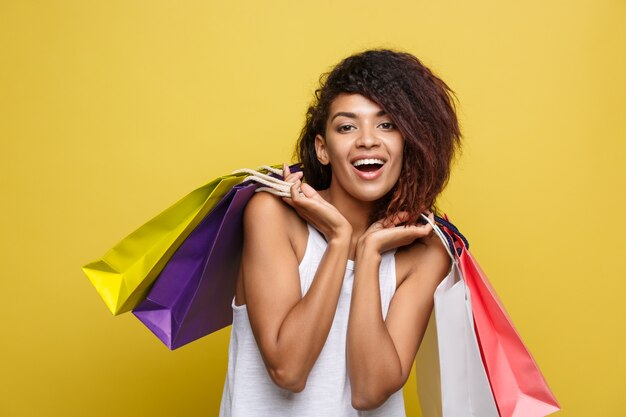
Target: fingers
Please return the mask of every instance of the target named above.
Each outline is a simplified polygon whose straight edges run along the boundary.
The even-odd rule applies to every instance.
[[[379,247],[385,250],[395,247],[399,247],[411,244],[413,242],[418,239],[428,236],[432,231],[432,227],[428,224],[424,225],[404,225],[393,227],[389,227],[376,230],[372,230],[371,234],[372,238],[376,237],[375,241],[379,242]]]
[[[398,225],[405,222],[409,219],[409,213],[406,211],[400,211],[394,216],[393,220],[393,224],[397,226]]]
[[[425,226],[429,226],[432,232],[433,226],[434,222],[435,224],[435,220],[434,213],[430,210],[425,210],[423,214],[425,214],[432,223],[427,222],[425,225]]]
[[[293,200],[300,198],[299,188],[301,184],[300,179],[303,175],[303,171],[299,171],[292,174],[290,171],[289,166],[285,163],[283,163],[283,180],[291,184],[289,192],[290,192],[290,197],[282,197],[282,200],[290,206],[295,208],[294,202]]]
[[[433,226],[428,221],[423,224],[398,226],[407,221],[411,217],[408,211],[400,211],[391,219],[386,219],[390,227],[396,226],[395,228],[402,231],[405,236],[415,239],[421,237],[427,236],[433,233]],[[423,214],[428,214],[428,218],[434,223],[434,213],[428,211]],[[421,215],[420,219],[424,219]]]
[[[322,203],[324,202],[315,189],[309,185],[300,181],[300,179],[294,179],[295,182],[291,185],[290,190],[290,197],[282,197],[290,200],[291,206],[295,208],[297,207],[309,209],[312,207],[310,200],[315,200]]]
[[[376,222],[378,224],[384,228],[387,228],[395,226],[407,221],[408,217],[408,213],[404,211],[399,212],[394,214],[395,215],[388,216]]]
[[[290,206],[295,209],[298,214],[308,222],[310,222],[309,216],[307,214],[311,204],[308,200],[307,196],[303,192],[303,188],[307,187],[312,188],[306,184],[302,184],[300,180],[297,178],[290,188],[290,197],[283,197],[282,199]]]
[[[285,177],[284,181],[289,182],[293,182],[297,180],[300,180],[303,176],[303,172],[299,171],[292,174],[290,174],[286,177]]]
[[[295,208],[295,204],[293,203],[299,203],[301,198],[302,198],[300,193],[299,190],[301,183],[299,179],[296,179],[293,183],[290,188],[290,197],[282,197],[282,200],[292,207]]]
[[[300,180],[303,175],[302,171],[291,173],[287,164],[283,162],[283,179],[285,182],[292,183],[290,190],[290,197],[282,197],[282,200],[290,206],[295,208],[292,200],[300,196],[300,194],[298,190],[300,185]],[[295,188],[295,197],[294,197],[294,186]]]
[[[287,180],[287,178],[294,177],[300,177],[304,174],[303,173],[302,171],[297,171],[293,173],[291,173],[291,172],[288,165],[285,163],[283,163],[283,176],[284,180]]]
[[[292,182],[296,179],[301,179],[303,175],[303,171],[299,171],[292,173],[290,171],[288,166],[285,162],[283,165],[283,180],[288,182]]]
[[[410,220],[410,213],[407,211],[401,211],[397,213],[384,219],[381,223],[386,227],[390,227],[397,226]],[[419,225],[418,227],[430,226],[427,222],[423,225]],[[430,217],[433,218],[433,222],[435,217]]]
[[[299,202],[302,197],[300,193],[300,188],[301,190],[302,185],[301,181],[297,178],[290,188],[290,191],[292,202]]]
[[[300,179],[302,175],[302,172],[297,172],[291,175],[291,180],[293,183],[290,188],[292,198],[298,198],[303,199],[303,196],[307,198],[321,199],[321,198],[315,189],[308,184],[302,183]],[[297,197],[294,197],[294,189],[295,191]]]
[[[424,224],[419,225],[419,227],[423,233],[422,236],[431,236],[434,232],[434,228],[433,226],[435,222],[434,214],[433,212],[429,210],[425,210],[422,214],[427,216],[426,217],[431,221],[429,222],[426,221]],[[423,220],[423,216],[421,216],[422,218]]]
[[[411,241],[425,236],[429,236],[433,230],[431,225],[427,223],[428,224],[422,225],[414,225],[398,227],[394,228],[400,233]]]
[[[304,183],[305,184],[301,184],[300,188],[301,190],[307,198],[313,198],[319,195],[315,189],[308,184]]]
[[[396,226],[409,220],[410,216],[409,212],[405,211],[401,211],[397,213],[392,217],[384,219],[388,222],[389,226],[392,224]],[[435,222],[434,213],[427,209],[424,213],[433,223]],[[432,225],[427,222],[422,225],[419,225],[419,227],[423,227],[428,226],[432,228]]]

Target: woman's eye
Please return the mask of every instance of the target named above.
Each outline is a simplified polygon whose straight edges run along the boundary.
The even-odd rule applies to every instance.
[[[351,125],[341,125],[343,126],[339,126],[337,130],[340,132],[346,132],[350,130],[353,126]]]
[[[383,128],[388,129],[395,128],[395,124],[394,124],[390,122],[385,122],[380,125],[383,126]]]

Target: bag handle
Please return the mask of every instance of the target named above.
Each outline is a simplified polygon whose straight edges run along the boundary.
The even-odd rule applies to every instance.
[[[265,165],[261,165],[255,170],[246,168],[236,170],[232,172],[232,174],[243,173],[247,173],[251,175],[247,177],[247,180],[252,180],[264,185],[264,187],[260,187],[255,190],[255,192],[262,192],[264,191],[282,197],[291,197],[290,189],[292,184],[276,177],[279,176],[284,178],[282,170]],[[272,173],[274,176],[262,173],[256,170],[264,170]],[[294,172],[300,171],[299,166],[293,166],[289,168],[294,170]],[[299,190],[300,193],[303,193]]]
[[[446,236],[449,236],[451,243],[456,235],[457,240],[461,240],[466,250],[469,250],[469,243],[467,239],[461,233],[456,226],[447,220],[439,217],[435,216],[437,221],[451,231],[451,233],[446,233]],[[462,248],[456,248],[460,250]],[[460,251],[459,254],[460,256]]]
[[[430,223],[433,228],[433,230],[442,241],[445,248],[452,260],[453,264],[458,264],[458,260],[454,254],[453,250],[451,250],[449,245],[450,243],[447,238],[447,234],[440,229],[438,225],[430,220],[426,215],[422,213],[421,215],[424,219]]]

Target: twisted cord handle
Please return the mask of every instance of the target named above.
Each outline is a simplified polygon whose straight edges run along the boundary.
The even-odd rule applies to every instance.
[[[256,170],[245,168],[232,171],[232,174],[241,173],[245,173],[252,174],[246,179],[257,182],[265,186],[264,187],[260,187],[255,190],[255,192],[268,192],[274,195],[291,198],[290,188],[292,184],[288,182],[260,172]],[[279,176],[284,177],[282,169],[277,169],[266,165],[263,165],[257,168],[258,170],[264,169]]]

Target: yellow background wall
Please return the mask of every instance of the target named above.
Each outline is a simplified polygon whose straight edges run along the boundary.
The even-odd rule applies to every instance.
[[[318,77],[345,56],[369,47],[395,47],[412,52],[439,74],[458,94],[466,149],[439,204],[470,240],[472,252],[486,271],[564,409],[560,416],[624,416],[626,258],[624,254],[626,165],[626,4],[623,0],[530,2],[469,1],[302,2],[284,1],[0,1],[0,6],[0,246],[2,273],[0,284],[0,416],[216,416],[224,382],[230,327],[171,353],[130,313],[113,318],[79,267],[100,256],[120,239],[196,187],[234,169],[288,161]],[[408,416],[419,416],[414,374],[404,389]]]

